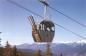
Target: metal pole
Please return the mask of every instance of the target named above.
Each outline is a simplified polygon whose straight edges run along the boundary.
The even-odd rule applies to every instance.
[[[47,19],[47,5],[44,5],[44,19]]]
[[[44,19],[47,19],[47,10],[49,5],[48,4],[46,1],[47,0],[40,0],[41,3],[44,4]]]

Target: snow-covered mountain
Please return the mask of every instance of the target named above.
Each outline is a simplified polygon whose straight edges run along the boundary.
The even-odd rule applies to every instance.
[[[85,56],[86,54],[86,43],[57,43],[59,44],[55,43],[52,43],[51,45],[51,49],[53,54],[58,55],[60,53],[62,53],[67,56],[68,55],[73,55],[71,56],[75,55],[78,56],[76,55],[80,56],[79,55]],[[46,44],[37,44],[39,45],[35,44],[20,44],[22,45],[18,45],[17,48],[20,49],[28,49],[28,52],[30,50],[34,50],[34,51],[39,49],[43,52],[47,51],[46,50]]]

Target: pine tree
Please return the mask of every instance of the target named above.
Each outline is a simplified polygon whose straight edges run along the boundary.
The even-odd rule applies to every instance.
[[[3,56],[3,47],[0,47],[0,56]]]
[[[63,56],[62,52],[58,53],[58,55],[56,56]]]
[[[50,49],[50,44],[47,44],[46,55],[47,56],[52,56],[52,53]]]
[[[17,56],[26,56],[26,53],[24,53],[20,51],[18,51],[17,54]]]
[[[63,56],[62,52],[60,55],[61,56]]]
[[[35,56],[41,56],[41,50],[37,50],[35,54]]]
[[[18,54],[16,46],[14,46],[12,51],[13,55],[14,56],[18,56],[18,55],[17,52]]]
[[[8,42],[7,40],[6,45],[6,47],[5,45],[3,56],[12,56],[12,50],[11,46]]]

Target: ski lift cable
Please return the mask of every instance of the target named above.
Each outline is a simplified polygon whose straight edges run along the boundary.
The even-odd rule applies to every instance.
[[[82,36],[81,35],[76,33],[69,29],[62,26],[58,24],[54,23],[54,24],[67,31],[70,32],[75,35],[81,38],[82,39],[86,40],[86,37]]]
[[[11,0],[6,0],[9,2],[25,10],[33,14],[42,18],[44,18],[44,17],[28,9],[17,3]],[[86,37],[81,36],[81,35],[74,32],[58,24],[54,23],[54,24],[67,31],[70,32],[75,35],[78,36],[78,37],[83,39],[86,40]]]
[[[64,16],[68,18],[66,19],[69,19],[80,25],[85,28],[86,28],[86,25],[82,23],[81,23],[75,19],[71,17],[60,11],[56,9],[51,6],[44,0],[39,0],[40,2],[46,5],[48,6],[46,7],[48,7],[54,11],[59,13]]]
[[[64,13],[63,13],[60,11],[50,6],[48,6],[48,7],[57,12],[61,14],[66,17],[68,18],[66,19],[69,19],[80,25],[85,28],[86,28],[86,25],[82,23],[81,23],[73,18],[69,16]]]
[[[43,17],[36,13],[30,10],[19,4],[11,0],[6,0],[9,2],[25,10],[33,14],[43,18]]]

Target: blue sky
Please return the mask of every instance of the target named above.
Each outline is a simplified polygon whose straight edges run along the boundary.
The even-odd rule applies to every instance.
[[[39,22],[43,20],[43,19],[26,11],[25,10],[20,8],[15,5],[14,5],[10,3],[6,1],[8,0],[0,0],[0,30],[2,33],[0,36],[2,39],[2,44],[5,44],[6,41],[8,41],[12,44],[14,45],[15,44],[30,43],[34,43],[31,32],[31,26],[27,18],[28,16],[33,15],[35,20],[37,21],[35,22]],[[80,22],[86,25],[86,0],[48,0],[48,3],[53,7],[66,14]],[[85,37],[86,37],[86,28],[85,28],[74,22],[68,19],[64,16],[50,9],[49,10],[49,17],[51,21],[52,19],[52,21],[65,27],[72,30],[73,31]],[[56,27],[55,36],[53,41],[54,43],[63,42],[75,42],[83,40],[83,39],[80,38],[67,31],[63,30],[63,29],[57,26]],[[41,3],[36,0],[11,0],[14,1],[29,9],[29,10],[33,10],[32,11],[37,13],[43,16],[43,7]]]

